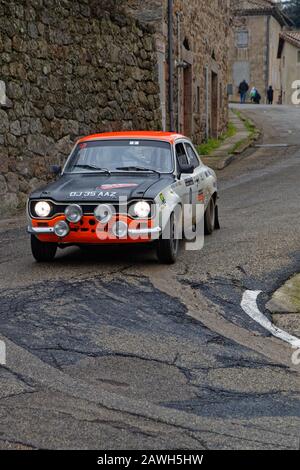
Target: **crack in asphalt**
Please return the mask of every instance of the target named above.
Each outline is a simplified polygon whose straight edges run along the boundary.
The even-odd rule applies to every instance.
[[[29,450],[41,450],[41,448],[32,445],[27,442],[18,440],[14,440],[10,438],[0,437],[0,441],[6,444],[11,444],[21,446]],[[5,434],[1,432],[0,434],[3,436]]]
[[[36,393],[37,390],[35,389],[30,391],[28,390],[26,390],[16,393],[9,394],[4,396],[5,397],[0,397],[2,401],[3,400],[14,398],[21,396],[28,395]],[[4,407],[5,409],[5,405],[2,405],[0,401],[0,407]]]
[[[16,378],[18,382],[24,383],[26,385],[31,388],[34,388],[34,381],[26,377],[22,374],[11,369],[5,365],[1,365],[1,369],[6,371],[9,372],[12,376]]]

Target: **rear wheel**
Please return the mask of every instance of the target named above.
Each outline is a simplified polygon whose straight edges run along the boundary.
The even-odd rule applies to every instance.
[[[165,228],[165,232],[158,241],[157,248],[157,255],[160,263],[165,264],[174,264],[177,258],[179,246],[179,240],[176,227],[176,223],[174,213],[172,213],[170,217],[169,223],[169,227]]]
[[[204,219],[204,223],[205,235],[211,235],[213,232],[215,228],[215,220],[216,213],[215,202],[213,198],[211,198],[209,202],[208,206],[205,212]]]
[[[31,235],[31,248],[32,254],[36,261],[39,262],[49,262],[53,260],[55,256],[57,249],[57,243],[52,243],[42,242],[37,238],[33,235]]]

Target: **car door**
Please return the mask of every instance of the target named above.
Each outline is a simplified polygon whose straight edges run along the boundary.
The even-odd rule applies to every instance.
[[[205,169],[193,145],[189,141],[185,141],[184,146],[185,144],[186,153],[188,157],[189,163],[194,166],[194,172],[192,176],[194,181],[193,196],[193,203],[196,204],[205,202],[206,194],[206,176]]]
[[[176,186],[176,192],[180,197],[183,204],[193,204],[196,199],[196,190],[197,192],[196,182],[194,178],[194,174],[182,174],[178,180]],[[190,165],[190,160],[187,154],[185,146],[185,141],[183,140],[181,141],[177,141],[175,147],[176,158],[179,165]]]

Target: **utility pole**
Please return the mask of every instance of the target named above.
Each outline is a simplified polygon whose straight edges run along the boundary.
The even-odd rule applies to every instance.
[[[174,130],[174,66],[173,43],[173,0],[168,0],[168,54],[169,76],[169,111],[170,127],[170,131],[173,132]]]

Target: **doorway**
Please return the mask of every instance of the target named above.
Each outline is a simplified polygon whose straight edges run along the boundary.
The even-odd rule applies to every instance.
[[[213,138],[217,138],[218,136],[218,88],[219,90],[218,83],[218,77],[217,73],[213,72],[212,71],[211,88],[211,134]]]

